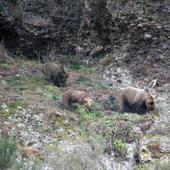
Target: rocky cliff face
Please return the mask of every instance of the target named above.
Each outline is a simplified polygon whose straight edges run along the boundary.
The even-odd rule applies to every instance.
[[[0,19],[1,23],[0,26],[1,34],[1,38],[5,38],[7,45],[11,45],[15,47],[20,48],[25,52],[31,54],[38,55],[38,53],[42,53],[47,47],[51,49],[54,48],[58,53],[71,52],[73,49],[77,40],[77,33],[79,29],[81,20],[80,18],[82,9],[79,1],[73,0],[21,0],[2,0],[0,3]]]
[[[0,0],[0,37],[5,39],[6,46],[13,48],[19,48],[27,54],[34,56],[44,54],[48,50],[53,50],[58,54],[71,54],[75,53],[75,47],[79,46],[85,49],[85,54],[88,56],[95,47],[102,46],[104,54],[109,53],[113,55],[114,63],[119,65],[123,63],[126,64],[137,61],[139,65],[144,60],[151,63],[158,61],[164,63],[169,60],[170,46],[170,21],[169,17],[170,13],[170,5],[168,0],[158,1],[140,1],[135,0],[131,1],[121,0],[122,1],[100,0]]]

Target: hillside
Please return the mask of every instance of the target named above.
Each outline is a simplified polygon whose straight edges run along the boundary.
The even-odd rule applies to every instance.
[[[125,0],[118,1],[110,0],[0,0],[0,7],[0,123],[0,169],[57,170],[96,170],[144,170],[169,169],[170,165],[170,59],[170,5],[168,0],[159,1],[147,0],[149,1]],[[121,89],[128,86],[134,86],[140,88],[146,88],[152,80],[157,80],[157,84],[151,91],[155,97],[157,106],[156,112],[142,115],[134,113],[121,113],[117,111],[113,111],[115,107],[108,96],[112,93],[119,94]],[[79,104],[76,110],[70,112],[62,106],[62,96],[67,89],[82,90],[91,95],[94,101],[90,110],[86,110],[85,106]],[[65,87],[58,87],[46,79],[42,72],[42,65],[47,61],[63,65],[69,77]]]

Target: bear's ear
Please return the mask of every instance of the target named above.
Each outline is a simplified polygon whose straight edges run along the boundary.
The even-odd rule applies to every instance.
[[[149,93],[149,89],[147,88],[143,89],[145,90],[145,92]]]

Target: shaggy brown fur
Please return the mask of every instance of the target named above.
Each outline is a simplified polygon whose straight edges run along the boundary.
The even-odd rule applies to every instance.
[[[121,100],[120,107],[120,111],[125,112],[135,112],[141,114],[145,114],[147,112],[154,111],[156,108],[156,102],[154,96],[150,93],[148,89],[141,89],[133,87],[127,87],[121,91],[120,102]]]
[[[87,93],[88,92],[82,91],[73,90],[69,90],[65,92],[62,99],[62,103],[64,107],[65,108],[69,110],[74,110],[72,105],[73,103],[77,103],[81,105],[85,105],[88,109],[91,107],[93,100],[91,99]]]
[[[56,65],[58,64],[47,62],[49,63],[44,64],[42,67],[42,71],[45,77],[48,81],[50,81],[57,86],[65,86],[68,76],[69,76],[68,73],[66,73],[63,67],[63,65]]]

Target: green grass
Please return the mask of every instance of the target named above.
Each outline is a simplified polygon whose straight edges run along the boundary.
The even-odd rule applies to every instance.
[[[8,107],[4,108],[1,106],[0,109],[0,114],[4,116],[4,117],[8,117],[13,114],[17,111],[18,107],[26,107],[26,104],[22,101],[24,100],[18,100],[20,99],[17,100],[13,102],[6,106]]]
[[[56,138],[58,141],[63,140],[69,139],[68,138],[70,133],[75,132],[76,130],[76,126],[75,126],[69,122],[67,121],[63,118],[59,116],[55,116],[57,117],[53,120],[53,128],[56,129],[62,129],[61,131],[56,134]]]
[[[88,82],[92,80],[84,76],[80,75],[76,80],[78,82]]]
[[[61,56],[63,57],[59,59],[60,63],[68,64],[71,70],[78,70],[86,72],[91,73],[95,72],[95,67],[91,66],[93,65],[88,64],[87,65],[83,59],[79,59],[78,56],[74,55],[68,55],[66,56]]]
[[[24,72],[26,73],[23,73],[13,76],[8,77],[6,80],[10,87],[11,88],[15,89],[16,91],[21,90],[25,90],[29,89],[31,90],[35,90],[40,87],[44,87],[45,85],[49,85],[50,83],[45,80],[41,75],[36,75],[36,74],[34,75],[30,73]]]
[[[7,63],[1,63],[0,65],[0,69],[7,71],[11,69],[12,65]]]
[[[91,122],[97,119],[97,117],[100,117],[101,113],[102,112],[96,111],[92,111],[94,112],[88,111],[87,111],[86,107],[82,105],[77,105],[77,109],[76,110],[80,115],[81,122],[87,122],[85,121]]]
[[[104,83],[99,79],[102,79],[98,76],[95,77],[95,76],[91,78],[89,78],[85,76],[79,75],[81,76],[77,77],[76,82],[79,84],[83,83],[84,85],[95,88],[96,89],[111,89],[113,88],[109,85],[105,83]]]
[[[75,70],[82,71],[88,73],[94,73],[96,69],[95,70],[95,66],[94,68],[93,66],[82,63],[78,64],[80,63],[75,63],[70,65],[70,69]]]
[[[48,85],[46,86],[44,86],[44,88],[40,90],[44,99],[47,100],[53,100],[51,99],[56,100],[60,100],[62,96],[60,91],[59,90],[56,86],[52,86]]]
[[[10,140],[2,138],[0,140],[0,169],[5,169],[9,168],[13,165],[16,160],[14,159],[16,159],[15,155],[16,149],[16,142],[14,140]]]
[[[114,150],[120,158],[122,158],[126,155],[127,151],[126,144],[124,143],[128,143],[132,142],[137,139],[136,135],[133,130],[131,122],[122,120],[120,120],[120,114],[118,113],[113,113],[113,114],[109,116],[105,116],[100,112],[92,112],[88,112],[83,108],[81,107],[77,110],[80,114],[81,123],[81,127],[83,127],[83,133],[88,134],[87,138],[88,137],[90,137],[93,133],[93,137],[95,135],[100,135],[104,144],[105,151],[109,153]]]
[[[125,157],[127,153],[127,147],[125,143],[120,139],[115,139],[113,143],[114,145],[114,149],[116,153],[117,154],[121,156],[121,157]]]

